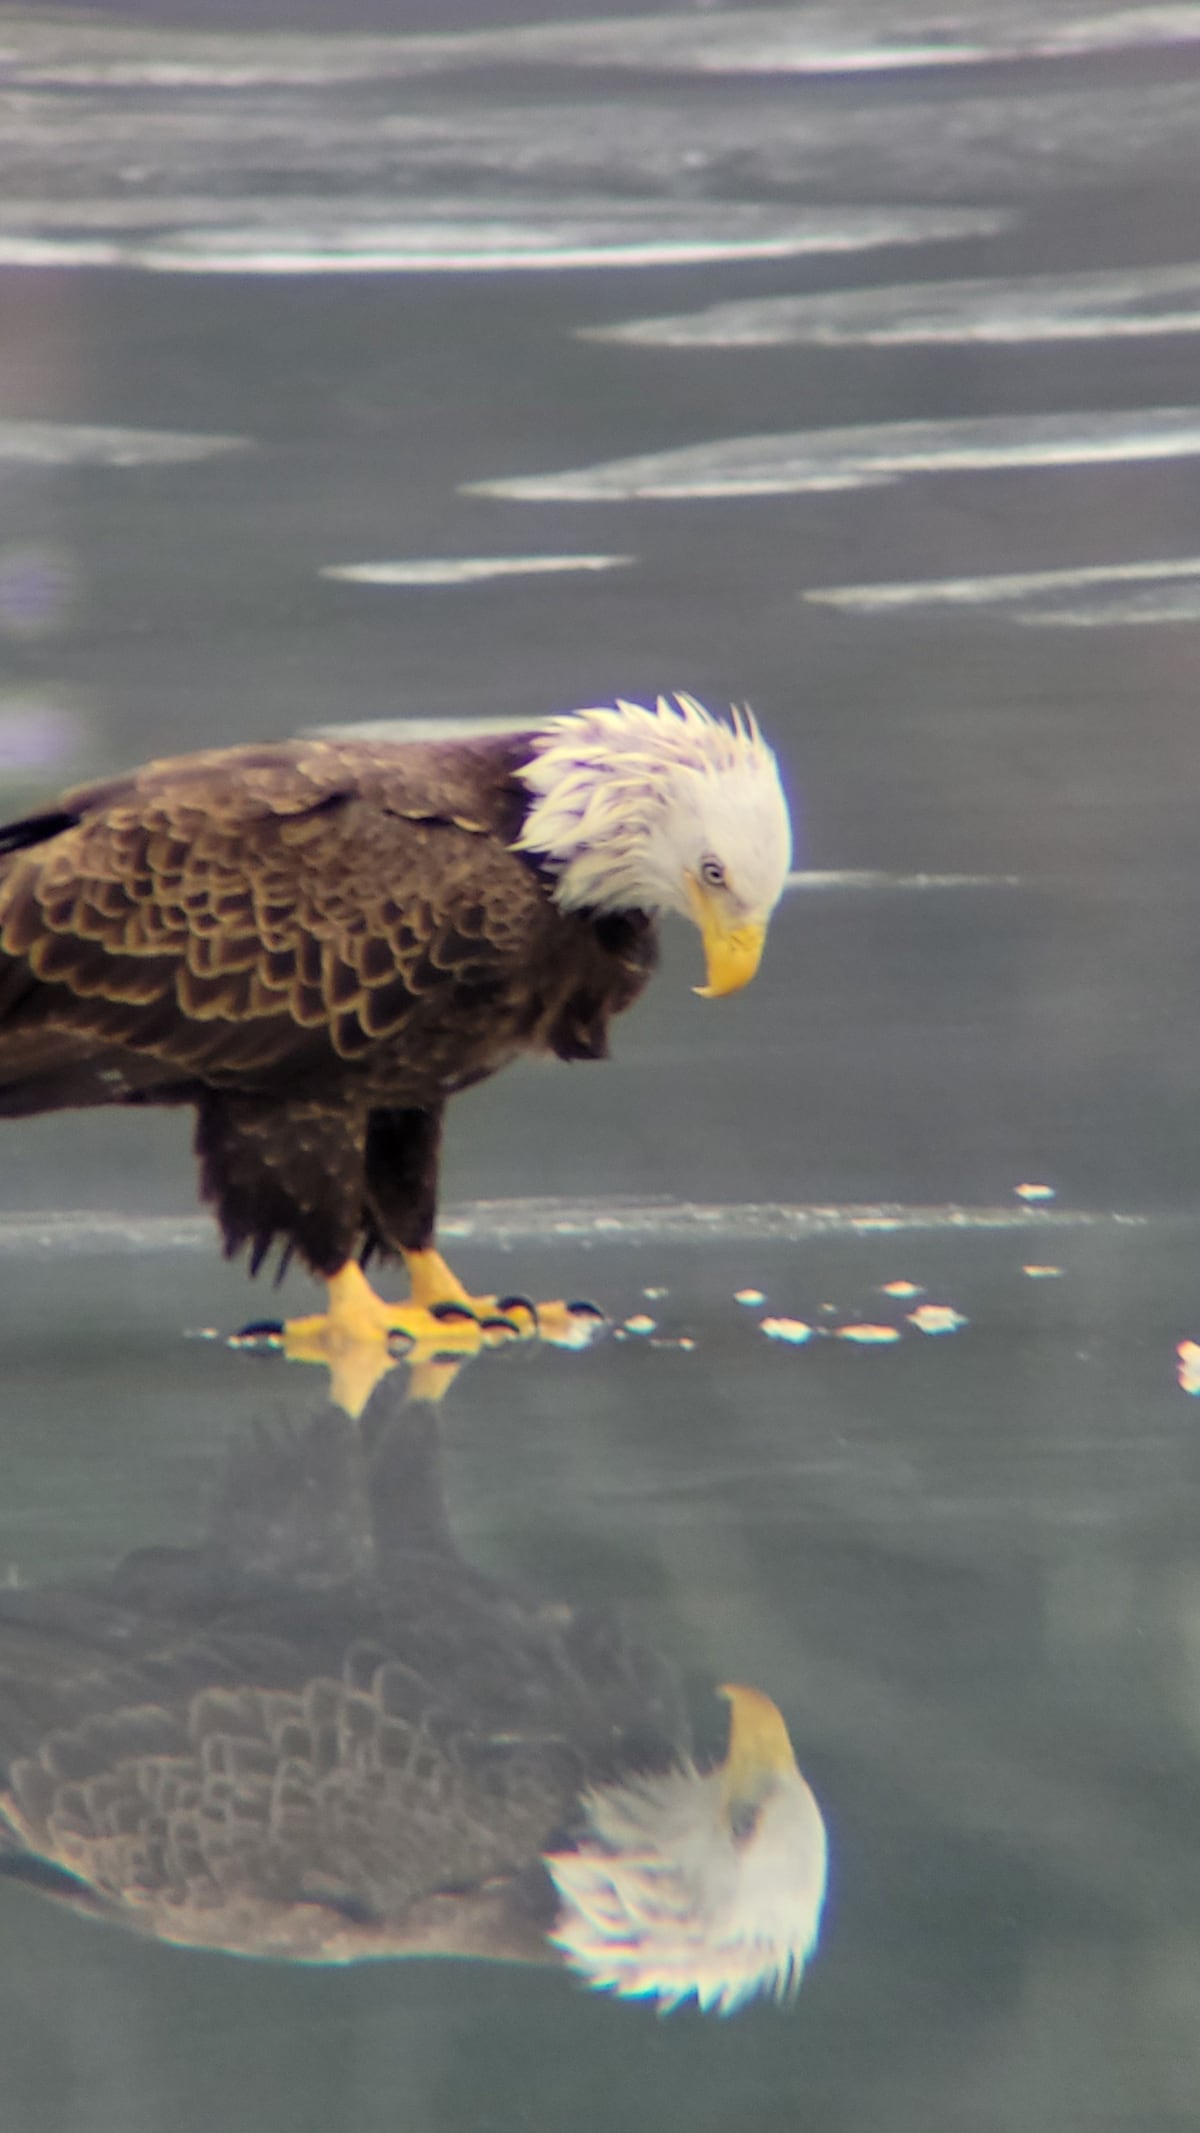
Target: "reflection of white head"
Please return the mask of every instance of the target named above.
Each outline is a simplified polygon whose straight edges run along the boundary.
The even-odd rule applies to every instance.
[[[797,1767],[781,1716],[769,1699],[753,1688],[730,1686],[723,1691],[731,1703],[730,1745],[725,1763],[702,1775],[691,1762],[668,1772],[595,1788],[582,1801],[588,1822],[576,1849],[546,1858],[562,1904],[550,1938],[593,1986],[625,1996],[651,1996],[666,2010],[693,1996],[701,2007],[725,2014],[759,1993],[782,1999],[795,1988],[817,1941],[826,1881],[826,1837],[820,1809]]]
[[[626,702],[557,716],[534,737],[534,755],[517,773],[533,795],[516,848],[536,854],[554,877],[553,897],[562,910],[680,912],[700,927],[708,963],[708,994],[728,993],[749,981],[758,965],[768,920],[781,894],[792,859],[791,825],[775,759],[750,712],[734,711],[726,724],[686,694],[648,707]]]

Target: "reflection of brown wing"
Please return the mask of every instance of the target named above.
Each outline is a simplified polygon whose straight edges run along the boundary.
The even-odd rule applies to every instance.
[[[0,1805],[13,1838],[82,1883],[81,1899],[119,1910],[128,1922],[168,1939],[314,1958],[404,1944],[404,1922],[411,1905],[441,1890],[467,1890],[526,1869],[569,1816],[581,1775],[577,1759],[560,1741],[502,1742],[480,1740],[430,1703],[430,1690],[402,1665],[377,1661],[356,1680],[352,1653],[341,1678],[315,1677],[293,1692],[245,1685],[204,1689],[178,1714],[154,1703],[116,1709],[50,1736],[36,1754],[15,1760]]]
[[[429,996],[447,985],[486,985],[499,964],[516,954],[545,908],[532,876],[504,847],[507,757],[495,748],[381,748],[295,743],[269,749],[236,749],[152,766],[130,779],[67,797],[60,812],[0,838],[0,1109],[39,1109],[55,1103],[118,1100],[132,1089],[196,1080],[263,1087],[281,1070],[359,1058],[380,1038],[397,1044]]]
[[[439,1419],[385,1379],[358,1429],[325,1412],[300,1431],[259,1431],[232,1447],[205,1538],[194,1547],[139,1550],[108,1577],[80,1589],[32,1587],[0,1593],[0,1870],[158,1936],[255,1952],[330,1959],[418,1947],[538,1954],[536,1905],[551,1894],[538,1858],[576,1822],[581,1785],[676,1762],[691,1746],[675,1672],[606,1618],[480,1574],[457,1552],[444,1496]]]

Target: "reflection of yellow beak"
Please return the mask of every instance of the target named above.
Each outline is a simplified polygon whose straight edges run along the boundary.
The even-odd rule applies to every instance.
[[[723,1796],[727,1813],[740,1804],[756,1805],[771,1788],[774,1780],[781,1775],[797,1773],[794,1754],[782,1716],[772,1701],[762,1692],[749,1686],[726,1684],[718,1691],[731,1705],[729,1748],[723,1770]]]
[[[744,987],[754,977],[760,962],[766,935],[764,923],[751,922],[730,928],[713,895],[694,877],[688,875],[688,894],[693,917],[701,933],[705,956],[708,982],[705,986],[694,988],[701,997],[712,998],[724,996]]]

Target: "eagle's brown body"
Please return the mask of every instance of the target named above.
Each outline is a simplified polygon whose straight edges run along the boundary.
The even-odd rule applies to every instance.
[[[479,1573],[456,1549],[443,1490],[437,1425],[392,1379],[377,1394],[361,1438],[323,1411],[303,1430],[262,1432],[232,1449],[207,1535],[195,1548],[149,1547],[90,1585],[0,1592],[0,1879],[25,1880],[72,1905],[162,1939],[303,1961],[339,1961],[424,1950],[555,1959],[544,1937],[557,1903],[540,1855],[582,1825],[585,1788],[680,1762],[692,1745],[674,1669],[611,1620]]]
[[[446,1099],[530,1049],[569,1059],[604,1057],[608,1019],[635,999],[655,964],[655,929],[643,914],[561,913],[537,864],[512,850],[530,798],[514,772],[530,751],[528,734],[426,745],[306,742],[222,750],[152,764],[130,776],[68,794],[54,811],[0,831],[0,1117],[97,1104],[195,1103],[204,1195],[215,1203],[229,1253],[248,1245],[256,1267],[275,1243],[327,1276],[356,1254],[422,1250],[433,1233],[441,1114]]]

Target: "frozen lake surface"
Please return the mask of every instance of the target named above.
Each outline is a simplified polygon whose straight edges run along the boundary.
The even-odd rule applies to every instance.
[[[481,1288],[596,1297],[613,1331],[583,1354],[524,1347],[465,1368],[425,1432],[463,1572],[596,1617],[651,1656],[702,1759],[721,1752],[724,1682],[755,1684],[777,1704],[829,1828],[830,1886],[820,1943],[795,2004],[718,2018],[609,2001],[556,1968],[426,1960],[311,1969],[141,1939],[0,1877],[4,2133],[304,2133],[676,2125],[1059,2133],[1067,2126],[1191,2127],[1200,2085],[1200,1877],[1197,1872],[1200,1159],[1195,909],[1200,9],[950,5],[928,19],[895,4],[606,13],[559,5],[542,24],[493,7],[348,7],[335,33],[307,0],[213,8],[200,29],[148,1],[64,27],[33,13],[4,21],[0,209],[0,805],[20,814],[68,783],[186,748],[312,730],[534,722],[558,709],[677,688],[754,706],[783,759],[801,838],[757,982],[732,1002],[697,1001],[697,944],[668,928],[661,974],[599,1068],[521,1067],[451,1107],[445,1177],[447,1253]],[[6,1462],[0,1514],[0,1661],[20,1613],[44,1627],[66,1585],[112,1596],[130,1552],[196,1550],[241,1446],[298,1442],[327,1415],[318,1373],[195,1336],[310,1302],[298,1273],[278,1295],[224,1264],[195,1202],[185,1119],[94,1114],[8,1125],[0,1136],[0,1329]],[[272,1587],[279,1641],[323,1634],[323,1580]],[[0,1685],[0,1753],[12,1760],[30,1710]],[[400,1432],[416,1428],[399,1366],[376,1396]]]

